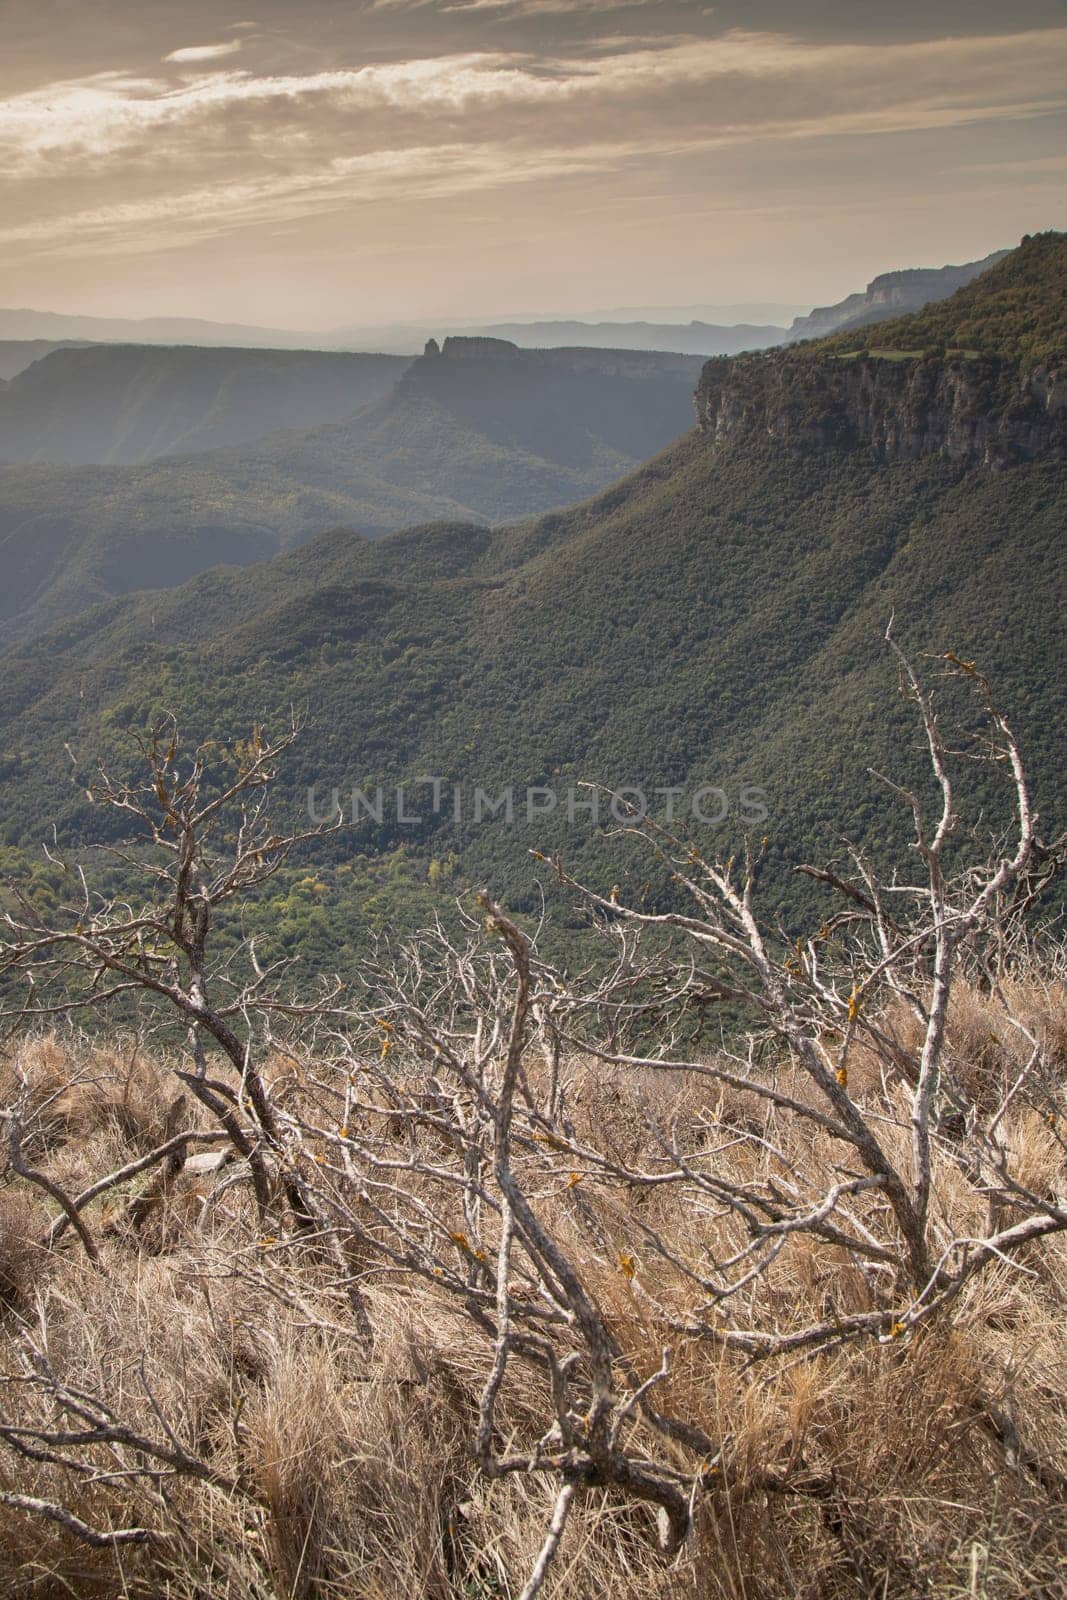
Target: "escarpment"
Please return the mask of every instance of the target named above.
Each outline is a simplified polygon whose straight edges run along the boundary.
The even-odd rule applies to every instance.
[[[997,468],[1046,457],[1067,457],[1067,362],[1051,361],[1021,371],[1017,363],[994,357],[855,354],[787,353],[712,359],[705,365],[695,398],[698,427],[718,445],[770,439],[798,449],[865,450],[883,462],[910,461],[927,454]]]

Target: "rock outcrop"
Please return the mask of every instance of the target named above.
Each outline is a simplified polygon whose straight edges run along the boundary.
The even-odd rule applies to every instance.
[[[507,340],[478,336],[453,335],[445,338],[441,355],[452,360],[467,360],[504,362],[516,360],[521,353],[517,345]]]
[[[772,440],[800,449],[867,450],[882,462],[905,461],[927,454],[999,468],[1038,458],[1067,456],[1067,367],[1038,365],[1021,375],[1016,365],[992,358],[901,357],[772,354],[710,360],[704,367],[695,398],[698,428],[718,444]]]
[[[974,262],[937,268],[917,268],[894,270],[875,277],[862,293],[854,293],[834,305],[815,308],[809,315],[794,319],[787,337],[789,342],[824,336],[835,331],[867,325],[892,316],[917,310],[929,303],[947,298],[1006,257],[1010,252],[1002,249]]]

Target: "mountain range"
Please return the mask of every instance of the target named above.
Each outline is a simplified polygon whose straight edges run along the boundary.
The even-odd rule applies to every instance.
[[[961,265],[951,265],[936,269],[905,269],[888,272],[875,277],[862,293],[856,293],[828,307],[815,308],[809,315],[794,319],[789,330],[789,341],[821,337],[834,332],[869,325],[899,314],[917,311],[929,303],[949,297],[1004,259],[1008,252],[1000,249],[979,260]]]
[[[662,318],[643,311],[639,317],[622,312],[590,318],[520,319],[447,325],[447,333],[504,338],[528,349],[571,344],[585,347],[663,350],[708,356],[758,348],[829,333],[857,319],[913,310],[930,300],[947,296],[1003,257],[1003,250],[963,265],[893,271],[874,278],[865,290],[796,318],[787,326],[744,315],[745,307],[707,308],[719,317],[711,321],[705,312],[682,320],[676,312]],[[440,329],[419,324],[336,328],[318,334],[182,318],[102,318],[33,311],[0,309],[0,341],[85,341],[171,345],[264,347],[277,349],[374,350],[413,355]]]
[[[787,329],[779,325],[743,323],[724,325],[695,320],[685,324],[642,321],[615,322],[609,321],[547,320],[534,322],[489,324],[484,331],[485,335],[505,339],[525,348],[543,348],[558,345],[578,345],[595,348],[609,348],[624,344],[627,348],[645,350],[669,350],[706,357],[713,354],[734,354],[742,351],[765,348],[785,342],[790,337]]]
[[[787,344],[878,321],[900,313],[917,310],[929,302],[947,297],[1002,259],[1007,252],[999,250],[976,262],[930,269],[906,269],[883,273],[872,280],[864,291],[850,295],[841,301],[794,318],[789,326],[740,322],[725,326],[694,319],[685,324],[642,321],[626,322],[624,342],[631,348],[676,350],[707,356],[733,354]],[[545,321],[493,324],[485,332],[511,340],[525,347],[569,343],[596,347],[620,343],[620,324],[609,321]]]
[[[306,429],[343,419],[389,393],[410,362],[403,357],[332,352],[93,344],[54,348],[0,388],[0,463],[123,465],[241,445],[282,429]]]
[[[425,345],[436,357],[408,358],[335,352],[136,345],[51,346],[0,388],[0,542],[8,582],[0,602],[0,639],[22,638],[111,594],[182,581],[208,566],[261,559],[342,522],[373,536],[440,516],[501,522],[572,502],[613,481],[689,427],[698,357],[581,348],[521,353],[514,341],[461,335]],[[689,341],[706,349],[794,341],[814,326],[855,326],[938,296],[978,275],[996,257],[962,267],[883,274],[861,295],[794,322],[793,331],[739,327]],[[649,324],[628,334],[650,340],[666,330]],[[607,323],[586,336],[603,339],[615,326]]]
[[[342,421],[273,433],[248,445],[114,466],[59,467],[39,464],[0,467],[0,552],[6,579],[0,599],[0,637],[24,637],[111,594],[180,582],[209,566],[261,559],[343,522],[372,537],[439,516],[501,522],[574,501],[615,480],[692,425],[692,393],[702,364],[697,358],[621,351],[523,352],[505,342],[454,338],[409,365],[391,358],[127,349],[102,346],[53,353],[17,378],[8,391],[31,400],[36,426],[14,429],[26,447],[84,449],[91,433],[113,453],[172,448],[194,428],[213,437],[241,425],[264,425],[295,400],[350,413]],[[121,407],[90,405],[95,373],[101,390],[119,398]],[[211,406],[197,412],[189,386]],[[389,391],[360,406],[370,389]]]
[[[61,313],[29,308],[0,308],[0,341],[97,342],[210,345],[280,348],[308,348],[308,336],[290,330],[266,328],[253,325],[220,323],[198,318],[172,317],[125,318]]]
[[[325,964],[376,915],[394,923],[424,906],[431,861],[532,911],[539,903],[528,846],[565,857],[603,887],[628,872],[638,887],[650,868],[565,797],[580,780],[683,795],[706,783],[723,789],[729,814],[712,843],[737,839],[742,785],[763,792],[766,913],[795,921],[806,905],[792,870],[802,856],[834,851],[842,833],[903,862],[910,821],[869,768],[922,782],[923,753],[882,638],[888,621],[932,676],[947,651],[981,664],[1013,718],[1031,763],[1036,803],[1051,827],[1062,814],[1067,694],[1061,673],[1067,612],[1067,235],[1036,235],[946,302],[884,325],[876,348],[860,330],[790,349],[708,362],[697,389],[697,425],[636,471],[586,502],[498,529],[458,519],[372,541],[341,527],[245,570],[205,572],[175,590],[115,599],[6,654],[0,753],[8,847],[28,847],[54,819],[61,839],[99,839],[107,823],[70,780],[69,743],[83,766],[98,752],[126,761],[127,735],[166,708],[179,713],[189,733],[230,746],[259,719],[275,726],[293,704],[309,708],[310,722],[279,790],[282,821],[305,817],[307,791],[391,788],[433,773],[467,808],[412,798],[417,824],[388,813],[335,836],[309,879],[283,878],[262,916],[269,939]],[[429,354],[400,380],[420,407],[448,383],[448,356]],[[468,802],[476,788],[519,796],[513,825],[474,820]],[[526,821],[521,796],[531,787],[558,795],[555,809]],[[386,863],[391,877],[366,900],[368,862]],[[945,716],[960,708],[953,680],[940,687]],[[990,790],[984,826],[996,828],[999,797]],[[525,358],[493,354],[501,373]]]

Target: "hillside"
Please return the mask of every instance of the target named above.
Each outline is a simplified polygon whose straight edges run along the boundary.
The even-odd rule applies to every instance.
[[[447,337],[439,354],[434,340],[404,376],[389,404],[363,414],[361,438],[393,482],[428,489],[435,485],[494,522],[530,512],[535,502],[559,504],[582,497],[613,480],[692,426],[692,387],[702,367],[696,357],[617,350],[560,349],[524,351],[506,340]],[[463,439],[481,440],[484,460],[474,481],[475,447]]]
[[[388,393],[408,365],[404,358],[376,355],[214,348],[99,345],[55,350],[17,375],[0,393],[0,461],[7,463],[130,464],[242,444],[283,429],[310,428],[349,416]]]
[[[171,345],[181,344],[304,349],[317,346],[317,341],[303,333],[244,324],[230,324],[189,317],[156,317],[136,318],[106,317],[23,308],[0,308],[0,340],[44,340],[66,343],[84,341]]]
[[[0,397],[6,392],[4,386],[31,365],[56,350],[70,348],[75,341],[27,340],[13,340],[1,339],[0,344]]]
[[[830,306],[816,308],[808,316],[795,318],[787,334],[790,341],[821,337],[837,331],[868,326],[899,314],[910,314],[930,303],[939,302],[951,296],[1005,258],[1010,252],[1000,250],[974,262],[937,268],[899,269],[878,275],[867,286],[865,291],[853,294]]]
[[[591,874],[619,874],[620,845],[606,842],[581,811],[568,822],[565,791],[582,779],[645,789],[721,785],[730,814],[716,835],[724,844],[740,836],[742,785],[765,790],[768,885],[784,917],[801,913],[791,868],[801,854],[831,852],[843,832],[893,853],[904,842],[905,820],[867,766],[907,772],[919,759],[881,635],[894,612],[900,639],[916,652],[964,652],[992,676],[1031,757],[1038,802],[1051,828],[1063,810],[1067,559],[1061,534],[1067,507],[1063,409],[1045,407],[1043,444],[1002,459],[949,448],[952,383],[932,383],[925,431],[908,450],[874,449],[864,419],[890,414],[901,364],[872,360],[868,369],[805,350],[709,366],[701,391],[721,398],[701,426],[612,490],[570,510],[494,532],[466,524],[413,530],[374,544],[342,530],[247,571],[205,574],[186,589],[121,601],[58,632],[35,654],[6,660],[7,711],[1,735],[9,844],[29,844],[45,816],[82,835],[98,824],[66,777],[72,729],[79,754],[122,746],[118,731],[166,707],[179,709],[194,733],[229,741],[255,720],[306,703],[313,719],[286,782],[288,816],[300,816],[307,786],[391,785],[436,773],[467,796],[459,822],[447,804],[414,827],[389,818],[338,841],[321,911],[346,900],[345,862],[405,845],[417,881],[432,857],[532,908],[532,867],[525,849],[561,846]],[[849,427],[781,429],[776,395],[784,381],[793,407],[825,416],[825,387],[849,370],[865,371],[864,400],[832,390]],[[476,787],[518,795],[515,824],[472,820],[468,803]],[[531,784],[558,792],[556,812],[526,824],[521,795]],[[1021,267],[1058,274],[1059,254],[1045,243],[1023,246]],[[1020,339],[1043,341],[1056,307],[1053,285]],[[294,907],[270,925],[292,934],[303,918]],[[1004,369],[1018,375],[1018,351],[1004,350]],[[885,374],[885,404],[868,404]]]
[[[972,351],[1028,367],[1034,364],[1067,359],[1067,245],[1063,233],[1049,232],[1026,237],[1021,247],[1007,256],[986,274],[947,300],[926,306],[917,316],[881,322],[875,336],[856,331],[845,331],[828,347],[839,352],[858,350],[869,345],[888,350],[945,350]]]
[[[278,434],[242,448],[167,459],[132,467],[10,467],[0,470],[0,553],[7,578],[0,600],[0,638],[24,637],[109,595],[181,582],[210,565],[258,560],[344,522],[371,536],[440,516],[502,522],[577,500],[617,478],[692,425],[692,390],[701,366],[697,358],[626,352],[522,352],[500,341],[447,340],[443,353],[419,358],[390,393],[344,422]]]

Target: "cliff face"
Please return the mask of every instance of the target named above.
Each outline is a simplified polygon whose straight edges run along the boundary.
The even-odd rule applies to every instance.
[[[435,339],[428,340],[423,356],[408,368],[408,388],[428,381],[447,381],[450,377],[483,369],[485,364],[507,368],[512,376],[520,370],[531,375],[550,373],[660,379],[672,377],[696,382],[703,365],[704,356],[667,351],[603,347],[566,346],[540,349],[524,348],[506,340],[479,336],[447,336],[440,348]]]
[[[822,336],[847,327],[863,325],[897,314],[917,310],[929,303],[947,298],[1003,259],[1010,252],[1001,250],[975,262],[932,269],[901,269],[879,275],[868,284],[865,292],[853,294],[833,306],[815,308],[808,316],[795,319],[787,335],[790,342]]]
[[[772,439],[798,449],[867,450],[881,461],[910,461],[926,453],[998,468],[1041,457],[1067,457],[1067,367],[1037,366],[1021,377],[1013,365],[993,359],[888,359],[861,355],[850,360],[828,355],[807,358],[782,354],[710,360],[704,368],[695,398],[698,427],[717,444]]]
[[[508,340],[479,336],[456,336],[446,336],[441,352],[444,358],[454,360],[507,362],[518,359],[520,355],[519,347]]]

